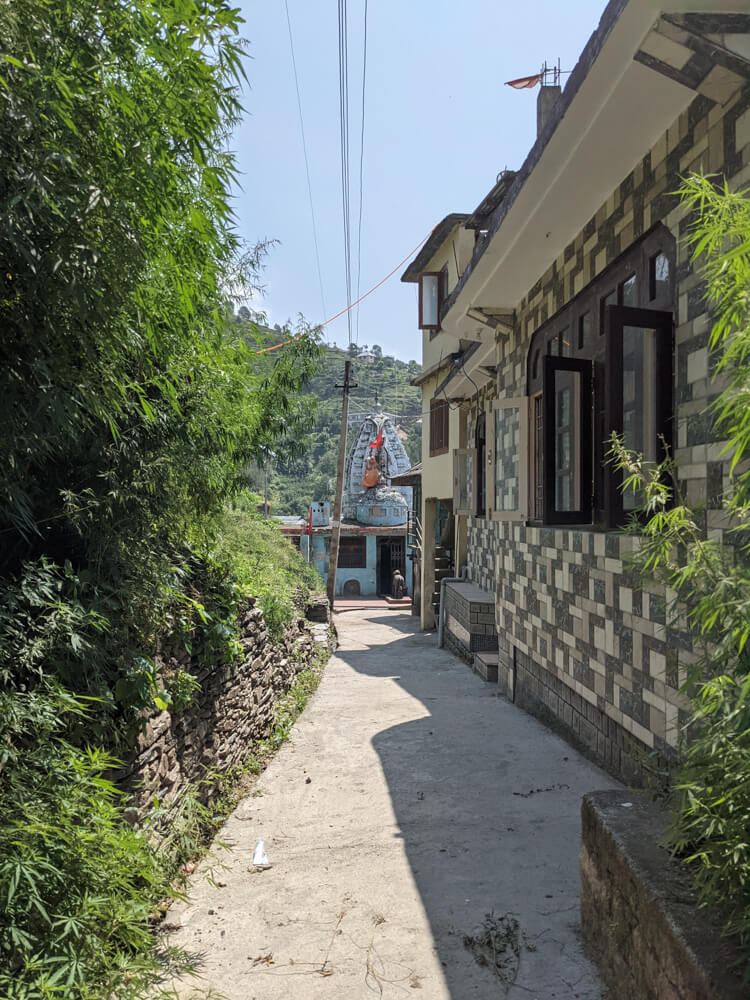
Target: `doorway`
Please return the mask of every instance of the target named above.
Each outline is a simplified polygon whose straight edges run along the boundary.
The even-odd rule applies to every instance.
[[[403,537],[386,536],[377,539],[377,573],[378,593],[382,595],[391,595],[392,589],[392,575],[397,569],[405,578],[405,549]]]

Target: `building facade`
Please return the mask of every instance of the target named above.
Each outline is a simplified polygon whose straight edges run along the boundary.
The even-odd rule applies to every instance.
[[[412,594],[412,561],[407,556],[407,536],[412,486],[390,486],[391,479],[408,470],[410,463],[391,415],[377,407],[354,427],[354,437],[346,460],[335,596],[354,598],[362,596],[391,595],[394,572],[403,575],[406,595]],[[304,558],[315,564],[323,579],[327,582],[331,532],[329,504],[316,502],[311,505],[309,518],[279,518],[279,528],[300,550]],[[373,486],[367,488],[363,482],[368,457],[375,458],[379,474]]]
[[[627,553],[636,541],[619,531],[635,503],[606,459],[612,431],[648,460],[659,460],[666,440],[677,459],[682,490],[691,503],[703,504],[706,531],[720,534],[725,526],[722,498],[729,472],[713,427],[711,404],[721,390],[707,345],[711,319],[684,239],[690,220],[676,193],[682,177],[694,171],[716,174],[735,191],[750,185],[750,18],[746,3],[701,3],[612,0],[563,91],[542,88],[538,139],[518,173],[498,184],[463,226],[477,235],[471,259],[439,303],[440,335],[462,346],[446,377],[427,388],[456,407],[450,457],[456,538],[464,532],[467,579],[493,596],[498,647],[498,683],[515,701],[562,728],[617,773],[634,778],[638,751],[668,754],[677,742],[686,704],[679,690],[696,656],[689,633],[666,622],[666,595],[643,582],[628,565]],[[492,366],[480,361],[490,330],[493,347]]]

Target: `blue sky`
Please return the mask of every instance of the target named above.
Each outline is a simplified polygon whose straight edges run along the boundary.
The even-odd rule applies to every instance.
[[[504,85],[504,81],[537,72],[544,61],[570,71],[601,16],[606,0],[577,0],[573,5],[554,0],[446,2],[442,0],[368,0],[360,286],[363,293],[393,269],[446,213],[472,211],[491,187],[499,170],[520,167],[535,138],[537,89],[517,91]],[[234,205],[241,235],[253,243],[261,239],[277,240],[266,261],[264,297],[249,304],[265,311],[271,324],[294,320],[300,314],[313,324],[338,312],[347,304],[340,171],[337,5],[331,0],[288,0],[301,97],[321,265],[323,297],[318,276],[284,0],[244,3],[245,35],[250,44],[244,98],[245,118],[233,137],[242,179]],[[399,282],[403,267],[353,311],[352,333],[360,345],[379,344],[388,355],[419,360],[421,344],[417,323],[415,286]],[[364,0],[349,0],[350,194],[353,299],[356,295]],[[349,333],[344,316],[326,327],[325,338],[345,346]]]

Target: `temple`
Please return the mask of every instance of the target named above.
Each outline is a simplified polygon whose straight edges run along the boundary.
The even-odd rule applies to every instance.
[[[395,573],[403,577],[404,596],[412,594],[412,564],[406,545],[412,490],[410,486],[392,487],[391,480],[407,471],[411,464],[395,426],[394,417],[377,406],[366,416],[352,415],[349,426],[355,428],[355,436],[345,464],[342,517],[335,593],[336,597],[393,596]],[[282,532],[299,548],[304,557],[315,564],[325,581],[327,577],[331,532],[329,502],[312,502],[308,518],[279,518]]]

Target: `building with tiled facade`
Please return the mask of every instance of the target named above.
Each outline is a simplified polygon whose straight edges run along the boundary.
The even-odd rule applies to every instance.
[[[461,346],[439,384],[440,396],[456,408],[451,485],[455,537],[465,537],[465,550],[457,561],[472,584],[494,595],[499,685],[518,703],[560,727],[618,773],[633,777],[637,750],[669,752],[677,743],[685,698],[678,691],[695,656],[689,634],[666,623],[665,595],[644,584],[626,560],[634,540],[618,532],[633,505],[607,460],[608,438],[613,429],[649,460],[662,457],[662,435],[673,447],[683,491],[692,503],[702,504],[708,532],[723,530],[722,492],[728,481],[721,441],[714,440],[710,404],[722,387],[712,378],[704,289],[683,239],[690,220],[675,194],[682,177],[693,171],[717,174],[735,191],[750,186],[750,16],[746,2],[612,0],[561,94],[545,87],[538,139],[518,173],[501,178],[476,212],[461,224],[476,236],[471,259],[440,302],[439,335]],[[487,339],[493,342],[492,366],[487,366]],[[404,277],[421,282],[413,267]]]

